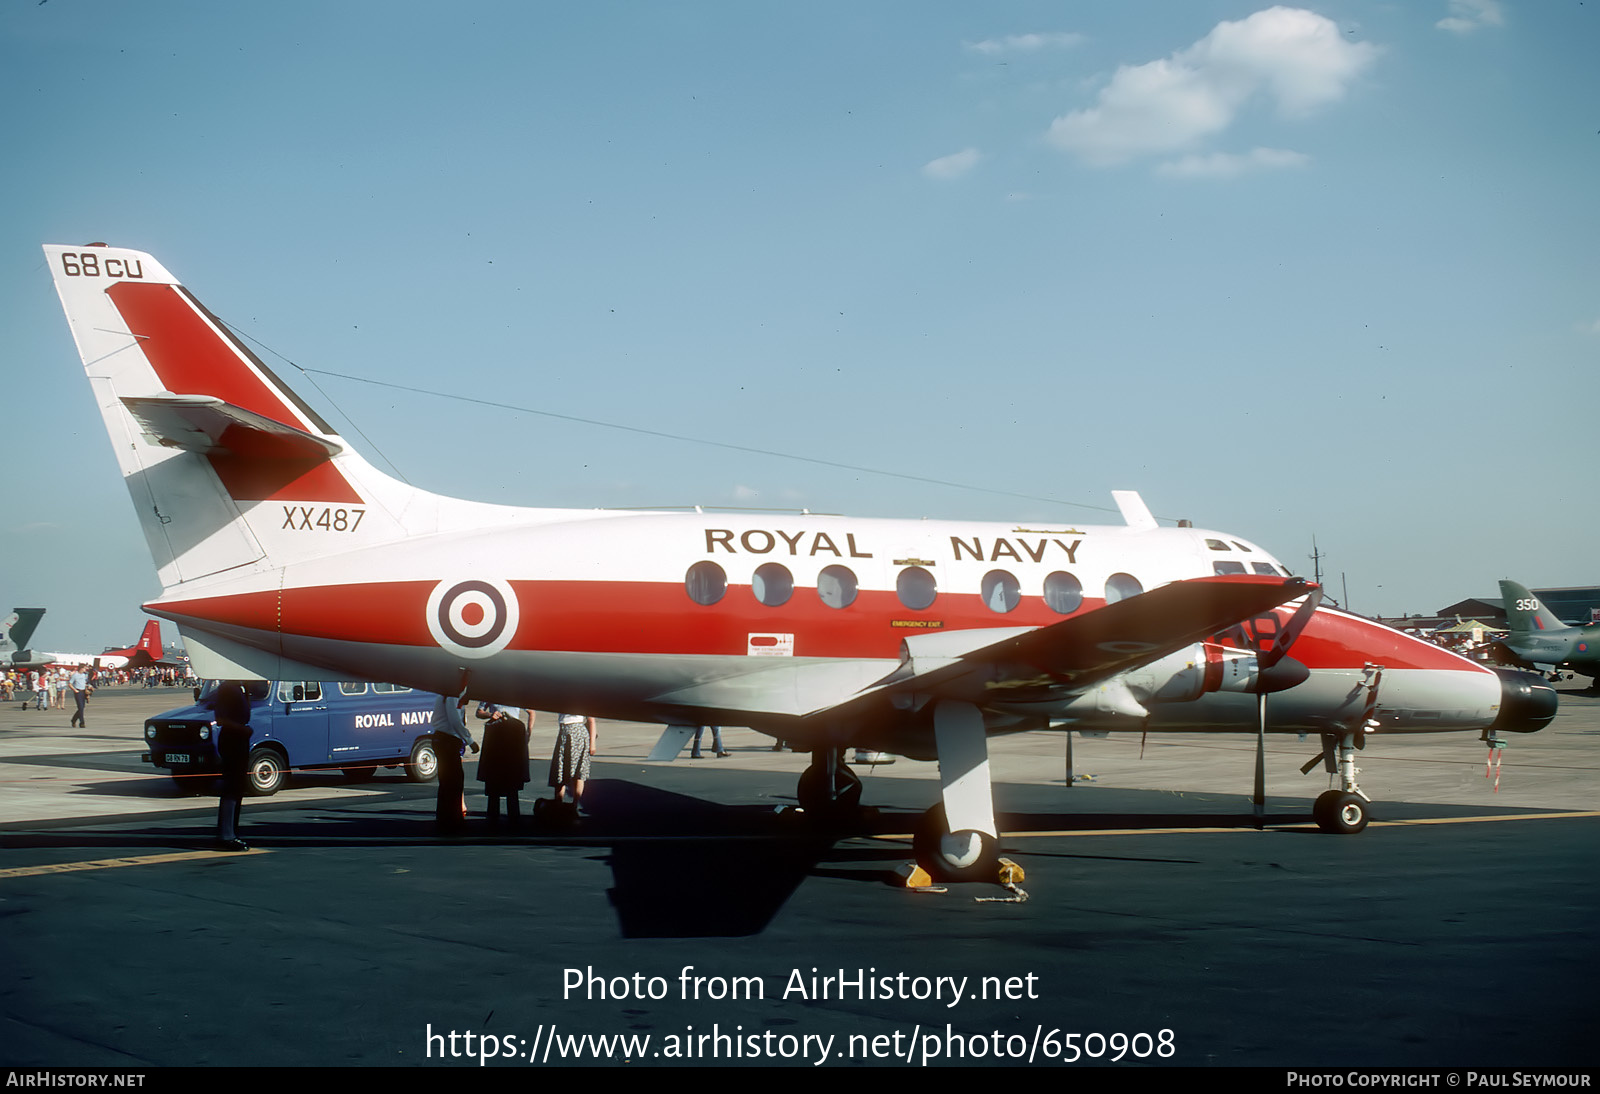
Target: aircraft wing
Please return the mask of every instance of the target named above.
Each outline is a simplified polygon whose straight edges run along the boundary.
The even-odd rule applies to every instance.
[[[1224,575],[1177,582],[1040,628],[993,628],[927,632],[903,640],[900,666],[884,676],[881,662],[786,663],[775,657],[771,669],[708,682],[656,699],[674,708],[680,721],[742,724],[737,715],[759,714],[763,724],[792,719],[797,736],[811,726],[870,719],[905,706],[908,697],[957,699],[977,704],[1082,692],[1116,675],[1150,663],[1239,622],[1310,593],[1317,586],[1303,579],[1248,575]]]
[[[1226,575],[1176,582],[1042,628],[993,635],[997,640],[960,650],[963,632],[937,633],[905,639],[901,666],[872,693],[840,705],[845,707],[882,701],[885,693],[908,693],[968,701],[983,707],[986,700],[1046,692],[1069,693],[1083,691],[1119,674],[1150,663],[1241,621],[1308,594],[1316,587],[1303,579],[1245,575]],[[823,713],[836,717],[848,712],[837,709]]]

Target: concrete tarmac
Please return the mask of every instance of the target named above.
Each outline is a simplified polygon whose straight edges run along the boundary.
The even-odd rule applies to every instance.
[[[1592,1066],[1600,814],[1600,699],[1567,684],[1556,723],[1535,735],[1513,735],[1497,770],[1471,733],[1371,739],[1359,762],[1376,821],[1358,837],[1326,836],[1310,826],[1310,803],[1328,777],[1298,773],[1316,742],[1269,740],[1267,830],[1256,831],[1249,806],[1253,743],[1247,736],[1169,735],[1073,740],[1078,783],[1065,786],[1062,735],[1038,734],[995,740],[991,752],[1006,853],[1026,870],[1026,902],[992,884],[914,893],[894,886],[917,815],[938,797],[933,765],[908,761],[861,771],[875,814],[847,833],[820,833],[786,810],[805,759],[744,730],[727,731],[730,758],[646,763],[657,727],[604,722],[587,818],[571,829],[491,833],[469,762],[467,835],[447,840],[432,833],[433,789],[391,771],[355,786],[335,774],[297,774],[278,796],[245,802],[243,855],[211,850],[215,800],[140,763],[142,719],[188,700],[186,691],[100,691],[91,703],[88,730],[68,730],[69,711],[0,710],[0,936],[8,975],[0,992],[0,1061],[13,1066],[146,1066],[683,1064],[896,1065]],[[553,737],[553,718],[541,716],[535,742]]]

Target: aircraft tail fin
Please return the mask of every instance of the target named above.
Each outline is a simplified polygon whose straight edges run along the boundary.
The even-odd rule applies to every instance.
[[[163,652],[159,622],[155,620],[148,620],[135,647],[136,651],[145,655],[153,662],[158,662],[162,660]]]
[[[332,428],[154,258],[141,252],[95,245],[44,247],[57,290],[164,588],[218,575],[246,576],[293,562],[332,555],[436,528],[442,499],[383,475],[347,447]]]
[[[1528,634],[1551,633],[1568,630],[1568,625],[1564,623],[1524,586],[1516,582],[1502,579],[1499,585],[1507,616],[1507,625],[1512,634]]]
[[[45,608],[15,608],[5,622],[5,635],[0,640],[0,650],[14,652],[26,649],[40,620],[45,613]]]

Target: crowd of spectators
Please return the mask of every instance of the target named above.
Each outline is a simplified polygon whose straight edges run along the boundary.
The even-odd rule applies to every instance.
[[[87,666],[52,665],[41,668],[8,669],[0,672],[0,702],[21,701],[25,707],[31,702],[39,709],[67,709],[69,694],[69,679],[74,671],[86,672],[90,688],[114,686],[161,687],[191,686],[198,682],[189,670],[157,666],[148,666],[134,669]]]

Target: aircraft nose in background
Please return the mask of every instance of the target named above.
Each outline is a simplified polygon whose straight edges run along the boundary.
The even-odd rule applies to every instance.
[[[1554,689],[1539,675],[1514,669],[1498,668],[1494,672],[1500,677],[1502,694],[1500,712],[1490,729],[1513,732],[1533,732],[1543,728],[1553,720],[1558,708],[1558,696]]]

